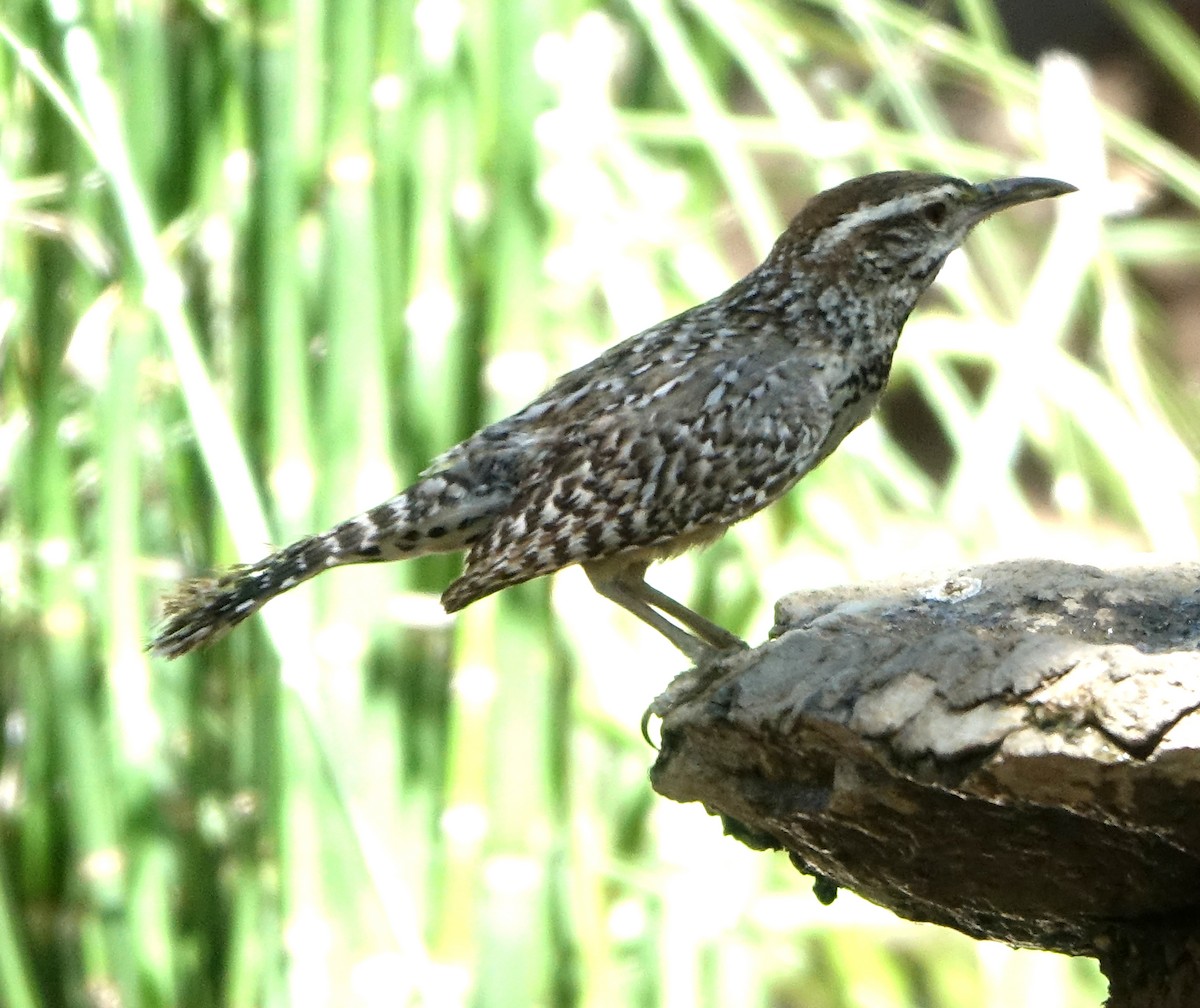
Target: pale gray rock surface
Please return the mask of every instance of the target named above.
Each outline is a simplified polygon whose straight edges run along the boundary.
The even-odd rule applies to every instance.
[[[980,938],[1099,957],[1112,983],[1111,1005],[1200,1004],[1200,563],[1115,570],[1036,560],[976,567],[946,575],[790,595],[779,603],[773,641],[677,679],[652,709],[662,717],[662,750],[653,772],[654,788],[673,800],[702,802],[751,846],[785,848],[799,867],[913,919],[943,924]]]

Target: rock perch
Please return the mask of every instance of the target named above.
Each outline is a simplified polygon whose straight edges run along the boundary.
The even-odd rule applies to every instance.
[[[698,801],[724,817],[731,833],[753,846],[785,849],[800,869],[817,875],[824,892],[843,886],[909,919],[945,924],[974,937],[1098,958],[1110,981],[1110,1008],[1200,1006],[1200,563],[1109,571],[1036,559],[971,568],[945,576],[795,594],[780,601],[772,642],[684,674],[655,704],[663,745],[651,778],[659,793],[679,801]]]

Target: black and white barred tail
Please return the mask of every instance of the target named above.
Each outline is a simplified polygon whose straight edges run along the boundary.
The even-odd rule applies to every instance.
[[[494,483],[484,487],[458,467],[430,474],[407,491],[322,533],[301,539],[253,564],[235,566],[215,576],[195,578],[184,582],[163,603],[164,620],[148,649],[155,654],[172,659],[217,640],[273,598],[330,568],[350,564],[390,561],[467,548],[508,502],[510,493]]]

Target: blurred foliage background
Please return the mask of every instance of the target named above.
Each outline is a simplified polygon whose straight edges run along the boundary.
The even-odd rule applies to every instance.
[[[810,193],[865,171],[905,165],[981,178],[1029,172],[1071,180],[1080,194],[990,221],[948,265],[903,339],[887,407],[787,500],[705,553],[668,563],[651,580],[753,640],[769,630],[771,601],[789,589],[982,558],[1043,554],[1101,563],[1139,549],[1195,556],[1197,314],[1200,50],[1193,27],[1158,0],[1055,5],[962,0],[918,8],[882,0],[92,0],[5,0],[0,23],[0,1004],[36,1006],[885,1006],[1098,1005],[1105,989],[1092,964],[984,944],[896,919],[845,894],[824,909],[782,857],[745,851],[698,808],[674,806],[650,794],[637,719],[682,661],[658,636],[594,595],[575,570],[490,598],[451,622],[435,600],[456,569],[446,558],[333,572],[276,603],[216,648],[173,664],[143,653],[159,595],[178,577],[260,554],[390,496],[440,450],[533,397],[552,377],[618,339],[717,292],[748,269]]]

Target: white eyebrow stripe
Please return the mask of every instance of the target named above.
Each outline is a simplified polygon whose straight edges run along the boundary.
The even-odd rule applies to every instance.
[[[937,200],[947,198],[959,188],[948,183],[936,188],[914,193],[906,193],[877,204],[867,204],[847,213],[833,224],[825,228],[811,246],[810,252],[820,256],[835,247],[863,224],[911,213]]]

